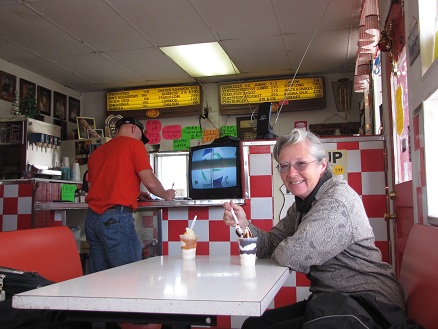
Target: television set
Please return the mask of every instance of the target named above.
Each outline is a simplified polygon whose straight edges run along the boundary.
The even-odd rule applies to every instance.
[[[243,186],[242,188],[241,159],[241,148],[240,141],[232,140],[221,142],[212,141],[212,143],[195,146],[190,148],[189,155],[189,172],[188,189],[190,198],[194,200],[221,199],[238,199],[242,198]]]

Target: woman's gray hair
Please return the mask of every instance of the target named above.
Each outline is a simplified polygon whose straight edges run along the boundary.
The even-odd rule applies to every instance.
[[[284,147],[296,144],[303,141],[307,142],[309,149],[309,153],[316,159],[320,161],[326,157],[326,153],[324,148],[319,138],[314,134],[304,129],[293,129],[289,134],[279,137],[274,147],[273,152],[274,159],[278,162],[279,155]]]

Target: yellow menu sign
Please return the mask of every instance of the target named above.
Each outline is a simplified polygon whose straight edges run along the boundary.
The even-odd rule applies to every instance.
[[[248,82],[232,84],[224,84],[220,86],[220,96],[221,104],[242,104],[283,101],[284,99],[289,100],[303,100],[308,99],[323,98],[323,78],[297,78],[292,82],[293,79],[260,81],[254,82]]]
[[[201,101],[200,96],[200,86],[172,86],[170,87],[150,88],[112,92],[107,92],[107,107],[108,111],[140,110],[145,109],[167,108],[199,105]]]

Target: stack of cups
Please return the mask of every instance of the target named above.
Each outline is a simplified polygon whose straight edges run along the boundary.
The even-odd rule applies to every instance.
[[[61,179],[64,180],[70,180],[71,178],[71,172],[69,164],[69,157],[63,157],[63,160],[62,165],[60,169],[61,169]]]
[[[69,157],[63,157],[63,161],[62,163],[63,167],[67,167],[68,168],[70,167],[69,162]]]
[[[257,243],[257,237],[254,237],[250,238],[239,238],[238,240],[239,246],[240,260],[240,264],[243,266],[254,266],[255,264],[256,259]]]
[[[79,163],[74,163],[73,166],[73,181],[77,182],[81,181],[80,168]]]

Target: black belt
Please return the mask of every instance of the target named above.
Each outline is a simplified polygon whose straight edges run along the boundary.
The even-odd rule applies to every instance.
[[[122,212],[124,211],[129,213],[133,213],[133,209],[129,207],[120,205],[117,205],[113,206],[107,209],[110,210],[110,209],[112,210],[116,210]]]

